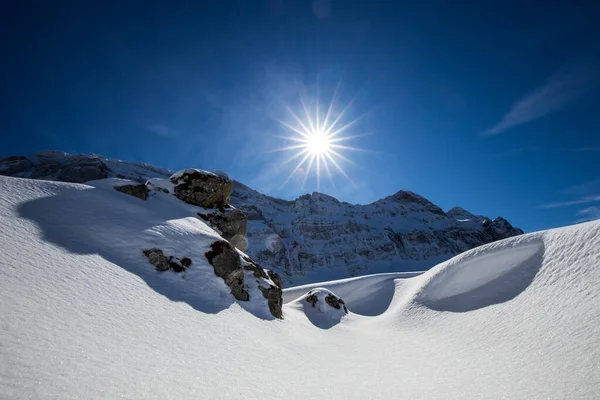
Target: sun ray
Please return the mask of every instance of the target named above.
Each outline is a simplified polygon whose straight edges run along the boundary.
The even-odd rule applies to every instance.
[[[335,100],[336,99],[339,88],[341,81],[338,81],[331,100],[329,104],[328,108],[323,124],[323,130],[327,129],[327,124],[331,114]]]
[[[357,96],[353,97],[350,102],[344,107],[340,113],[336,118],[324,132],[326,136],[329,136],[330,131],[334,128],[343,117],[345,114],[350,108],[354,102],[356,100]]]
[[[296,172],[302,165],[306,160],[307,158],[311,156],[311,154],[307,152],[306,156],[300,161],[294,169],[288,176],[284,181],[281,186],[282,188]]]
[[[340,166],[337,162],[330,154],[326,154],[327,157],[338,170],[352,185],[354,188],[356,185],[354,183]]]
[[[337,138],[331,139],[328,138],[329,143],[335,143],[343,141],[351,140],[359,137],[363,137],[368,136],[373,134],[371,133],[365,133],[361,134],[358,134],[350,136],[346,136]]]
[[[309,132],[316,132],[317,130],[315,127],[311,117],[310,118],[310,113],[306,105],[306,104],[302,98],[300,100],[302,107],[304,111],[305,116],[309,124],[310,128],[311,129],[307,131]]]
[[[286,123],[283,121],[277,121],[279,122],[287,128],[292,131],[296,133],[297,133],[303,137],[308,137],[306,131],[304,131],[291,125]]]
[[[348,146],[336,144],[330,144],[330,147],[340,149],[355,151],[361,151],[367,152],[368,150],[363,149],[355,147]]]
[[[363,114],[346,124],[336,130],[332,132],[331,131],[327,132],[327,136],[328,138],[332,138],[342,132],[351,127],[368,115],[368,112]]]
[[[306,145],[305,144],[301,144],[299,145],[289,146],[272,150],[267,151],[267,153],[271,153],[278,152],[287,151],[297,149],[301,149],[306,147]]]
[[[333,187],[336,192],[338,190],[328,165],[327,160],[324,158],[326,157],[325,155],[321,155],[321,156],[323,159],[323,164],[329,179],[329,180]]]
[[[289,112],[293,117],[301,126],[304,130],[304,132],[299,132],[294,129],[291,130],[293,130],[300,134],[304,136],[307,136],[307,132],[309,132],[311,131],[297,115],[288,107],[287,109]],[[289,129],[290,127],[290,126],[284,123]]]
[[[283,163],[286,164],[298,158],[307,153],[309,153],[309,149],[305,149],[295,154],[291,157],[284,161]]]
[[[356,163],[335,150],[331,149],[330,152],[331,154],[329,155],[334,155],[343,160],[353,165],[356,165]]]
[[[297,137],[283,136],[273,136],[282,139],[306,144],[308,140],[308,138],[300,137],[302,138]]]
[[[301,189],[303,189],[305,184],[307,180],[308,175],[310,171],[314,160],[316,156],[314,153],[310,155],[311,156],[302,181]]]

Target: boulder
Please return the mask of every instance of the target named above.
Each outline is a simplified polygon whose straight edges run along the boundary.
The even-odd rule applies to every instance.
[[[164,254],[162,250],[155,248],[143,250],[144,255],[147,257],[149,262],[156,267],[157,270],[161,271],[165,271],[170,268],[169,263],[169,259]]]
[[[149,191],[145,184],[138,184],[136,185],[132,185],[114,186],[115,190],[138,198],[142,200],[147,200]]]
[[[221,206],[217,211],[210,213],[198,213],[198,216],[209,223],[220,231],[223,238],[227,240],[235,247],[245,253],[247,246],[247,242],[245,238],[247,227],[247,219],[244,213],[238,209],[225,205],[227,206]]]
[[[239,254],[227,241],[215,241],[211,246],[211,250],[205,253],[206,258],[213,267],[216,275],[224,279],[225,279],[235,271],[242,268],[242,266]]]
[[[228,179],[209,172],[195,169],[187,169],[178,172],[171,176],[171,181],[174,186],[174,192],[175,196],[186,203],[207,208],[214,208],[228,204],[230,195],[233,187],[232,182]]]
[[[273,317],[280,319],[283,317],[282,310],[283,299],[279,276],[271,271],[266,271],[248,256],[244,256],[240,253],[227,241],[216,241],[211,245],[211,249],[205,253],[206,258],[213,267],[216,275],[222,278],[229,287],[233,296],[238,300],[243,301],[250,301],[250,295],[247,289],[248,283],[253,284],[255,279],[257,285],[263,296],[267,301],[269,311]],[[245,278],[251,276],[250,282],[246,282]],[[246,275],[246,272],[251,272],[253,275]],[[262,286],[266,284],[269,286]]]
[[[267,288],[260,286],[259,287],[263,295],[267,300],[268,305],[270,313],[276,318],[280,319],[283,317],[282,310],[283,299],[282,298],[282,291],[281,287],[271,285]]]

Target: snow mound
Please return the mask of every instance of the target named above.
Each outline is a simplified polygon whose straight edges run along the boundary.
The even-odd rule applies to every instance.
[[[329,290],[324,288],[315,288],[288,304],[288,307],[302,310],[310,321],[317,327],[323,329],[328,329],[340,323],[344,317],[349,313],[344,301]]]
[[[531,283],[539,270],[544,252],[544,243],[539,239],[522,242],[514,241],[509,245],[477,249],[455,258],[433,269],[425,274],[429,279],[421,289],[416,301],[433,309],[445,311],[468,311],[507,301],[515,297]]]

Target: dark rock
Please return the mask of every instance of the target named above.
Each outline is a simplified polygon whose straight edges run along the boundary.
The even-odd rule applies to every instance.
[[[245,238],[247,227],[247,218],[243,212],[230,206],[221,205],[219,210],[208,214],[202,213],[198,213],[199,217],[208,222],[214,227],[218,229],[221,233],[223,238],[227,240],[235,247],[242,251],[246,251],[247,245]]]
[[[345,313],[348,313],[347,309],[344,302],[340,299],[338,298],[334,295],[330,293],[330,294],[325,297],[325,302],[330,306],[336,309],[341,309],[343,305]]]
[[[25,176],[29,171],[33,165],[30,160],[23,156],[12,156],[8,157],[0,158],[0,175],[13,176]]]
[[[82,183],[95,180],[104,179],[108,177],[109,170],[103,160],[99,158],[84,156],[72,156],[67,163],[61,166],[60,174],[58,178],[62,181],[77,183]]]
[[[279,275],[276,273],[270,270],[268,270],[268,275],[269,277],[277,286],[282,287],[281,283],[281,279]]]
[[[169,266],[173,271],[178,272],[183,272],[192,264],[192,260],[191,259],[186,257],[182,259],[180,259],[176,257],[169,257]]]
[[[281,319],[283,315],[282,312],[282,306],[283,302],[282,295],[282,289],[277,286],[271,285],[267,288],[260,286],[259,287],[263,295],[267,300],[270,313],[276,318]]]
[[[245,301],[249,301],[249,293],[245,290],[244,279],[244,270],[242,266],[239,254],[227,241],[216,241],[211,246],[211,250],[205,253],[206,258],[213,267],[216,275],[222,278],[231,290],[231,294],[238,300]]]
[[[168,257],[164,255],[163,251],[157,248],[143,250],[144,255],[148,258],[149,262],[156,267],[157,270],[161,271],[165,271],[171,269],[176,272],[182,272],[186,270],[192,263],[191,259],[187,257],[181,259],[177,257],[172,256]]]
[[[171,176],[171,182],[175,185],[174,190],[175,196],[186,203],[207,208],[214,208],[220,205],[227,204],[233,187],[232,183],[230,180],[208,172],[197,170],[187,170],[181,173]]]
[[[139,184],[137,185],[131,185],[115,186],[115,190],[138,198],[142,200],[147,200],[149,191],[145,184]]]
[[[264,269],[260,266],[252,261],[250,263],[244,266],[244,270],[252,271],[254,277],[259,278],[268,279],[268,276]]]
[[[318,299],[316,295],[314,294],[310,294],[306,299],[306,301],[314,307],[318,301]]]
[[[143,250],[144,255],[148,258],[149,262],[156,267],[157,270],[162,271],[167,271],[170,267],[170,263],[169,258],[165,256],[162,250],[155,248]]]
[[[225,278],[225,283],[229,286],[231,290],[231,294],[238,300],[243,301],[249,301],[249,293],[245,290],[244,277],[244,273],[242,268],[238,268],[238,269],[234,271]]]
[[[213,267],[216,275],[224,279],[225,279],[236,270],[242,270],[242,266],[239,254],[227,241],[216,241],[211,246],[211,250],[205,253],[206,258]]]

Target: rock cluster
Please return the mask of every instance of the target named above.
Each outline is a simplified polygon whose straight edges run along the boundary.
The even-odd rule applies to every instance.
[[[308,292],[305,301],[313,307],[317,307],[320,311],[324,311],[318,304],[320,301],[337,310],[343,309],[345,314],[347,314],[348,310],[343,300],[335,295],[327,289],[318,288],[320,289],[314,289]]]
[[[191,266],[192,260],[186,257],[182,258],[171,256],[166,256],[163,251],[157,248],[152,248],[143,250],[144,255],[145,255],[150,263],[155,266],[158,271],[165,271],[170,269],[176,272],[182,272]]]

